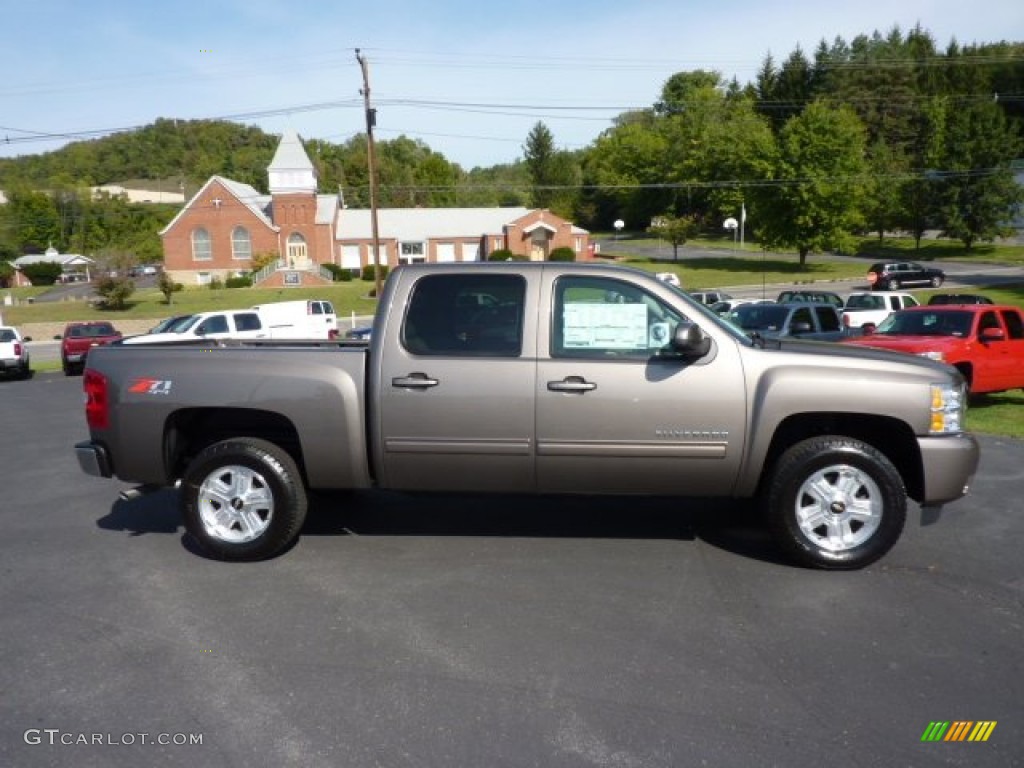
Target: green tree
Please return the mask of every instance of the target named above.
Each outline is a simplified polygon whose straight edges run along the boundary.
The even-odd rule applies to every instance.
[[[669,144],[665,135],[657,129],[653,112],[648,111],[641,114],[635,114],[603,133],[585,154],[583,166],[584,201],[593,208],[592,218],[587,225],[611,229],[613,221],[620,218],[641,227],[665,211],[673,208],[676,196],[675,191],[666,182],[665,167]]]
[[[553,135],[543,122],[537,122],[531,130],[523,147],[525,165],[528,172],[532,188],[532,205],[537,208],[546,208],[565,218],[573,218],[577,197],[576,190],[580,182],[581,173],[579,164],[573,154],[555,149]]]
[[[767,248],[796,248],[803,268],[810,252],[845,248],[851,243],[852,233],[863,225],[861,209],[865,194],[865,130],[857,117],[850,108],[832,108],[821,102],[815,102],[785,125],[779,138],[779,156],[775,185],[755,189],[759,237]]]
[[[678,248],[697,235],[700,229],[699,219],[692,215],[656,217],[646,230],[651,234],[670,243],[673,248],[673,260],[678,260]]]
[[[158,281],[158,289],[164,297],[165,301],[169,306],[172,303],[173,293],[182,290],[183,286],[179,283],[175,283],[168,273],[161,271]]]
[[[976,102],[948,110],[944,136],[945,148],[939,207],[939,211],[946,236],[961,240],[969,251],[977,241],[991,241],[1012,231],[1008,225],[1024,198],[1024,191],[1015,180],[1011,162],[1024,151],[1020,138],[998,105],[990,102]]]
[[[44,252],[51,244],[59,249],[62,247],[60,218],[54,201],[51,196],[43,192],[21,189],[17,189],[7,192],[8,201],[6,208],[7,219],[13,230],[13,237],[19,251],[23,253]]]

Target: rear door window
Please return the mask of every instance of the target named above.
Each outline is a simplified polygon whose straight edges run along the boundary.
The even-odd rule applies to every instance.
[[[427,275],[416,282],[403,324],[402,345],[412,354],[425,356],[516,357],[521,354],[525,305],[526,281],[522,276],[507,274],[478,275],[468,274]],[[481,302],[479,296],[487,296],[491,301]]]

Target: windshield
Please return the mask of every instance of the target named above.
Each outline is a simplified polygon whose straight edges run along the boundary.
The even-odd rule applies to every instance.
[[[788,308],[782,305],[762,304],[747,304],[736,308],[728,315],[728,319],[744,331],[779,331],[784,325],[789,312]]]
[[[923,312],[919,311],[893,313],[880,323],[874,335],[950,336],[965,337],[969,335],[974,313],[952,310]]]
[[[187,315],[168,319],[161,324],[163,327],[158,330],[154,329],[153,333],[183,333],[195,325],[200,319],[198,315]]]
[[[853,294],[847,299],[845,309],[886,309],[884,297],[867,294]]]

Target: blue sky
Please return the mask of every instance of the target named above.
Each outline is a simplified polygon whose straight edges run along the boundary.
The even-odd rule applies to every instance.
[[[686,0],[588,0],[500,3],[485,0],[441,2],[318,0],[90,0],[1,0],[0,61],[5,77],[0,89],[0,156],[40,153],[61,146],[69,136],[96,135],[147,124],[158,118],[229,118],[276,133],[292,127],[303,136],[339,143],[364,130],[360,70],[353,51],[359,47],[369,62],[371,94],[378,112],[377,139],[413,136],[466,168],[515,161],[530,128],[541,119],[551,130],[559,147],[575,149],[588,145],[621,111],[651,106],[671,73],[708,68],[747,83],[769,52],[780,62],[799,44],[810,55],[819,41],[921,24],[943,49],[952,38],[962,43],[1024,40],[1024,12],[1020,0],[919,0],[839,2],[796,0],[693,2]]]

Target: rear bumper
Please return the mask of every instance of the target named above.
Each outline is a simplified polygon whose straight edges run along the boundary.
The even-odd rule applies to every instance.
[[[922,506],[936,505],[956,500],[966,495],[977,469],[980,457],[980,448],[974,436],[966,433],[958,435],[926,437],[917,438],[921,454],[924,484],[924,497],[919,501]]]
[[[74,449],[80,467],[83,472],[89,475],[106,478],[111,478],[113,474],[108,452],[102,445],[89,441],[75,444]]]

